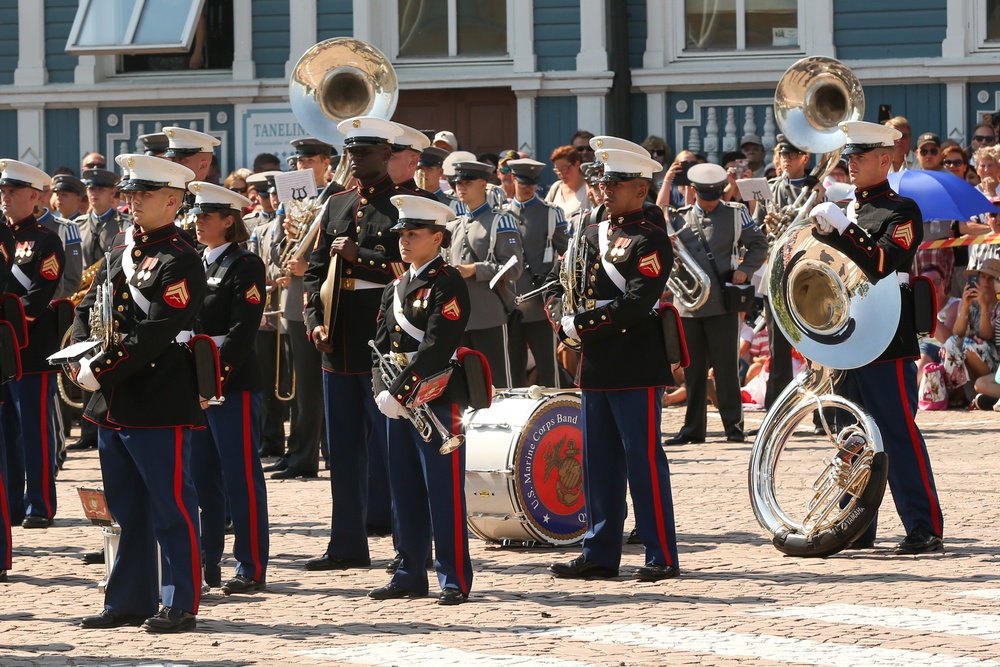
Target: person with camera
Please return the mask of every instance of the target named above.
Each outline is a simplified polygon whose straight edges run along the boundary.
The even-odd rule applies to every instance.
[[[766,239],[755,223],[744,204],[721,201],[728,179],[728,172],[715,164],[698,164],[687,171],[695,194],[695,203],[672,213],[670,223],[676,233],[677,242],[681,243],[708,276],[711,283],[708,300],[696,310],[677,303],[691,362],[685,371],[687,390],[687,405],[684,424],[678,435],[665,442],[670,445],[704,442],[707,428],[708,369],[714,369],[717,403],[728,442],[741,442],[745,440],[740,389],[738,348],[740,313],[735,302],[737,298],[753,300],[753,290],[749,286],[749,278],[764,262],[768,248]],[[746,293],[739,295],[726,285],[743,286]],[[741,248],[745,252],[741,264],[739,255]]]
[[[567,225],[562,209],[537,197],[536,188],[545,164],[531,159],[515,159],[504,162],[510,168],[514,181],[514,196],[509,209],[516,219],[521,232],[525,266],[515,285],[516,293],[521,294],[542,286],[558,257],[565,252],[568,244]],[[522,327],[523,337],[535,360],[536,375],[535,384],[547,387],[557,387],[556,341],[546,316],[542,299],[528,299],[518,306],[523,316]]]
[[[994,335],[996,323],[1000,315],[1000,302],[997,298],[996,279],[1000,278],[1000,259],[987,259],[976,269],[966,270],[967,278],[953,328],[953,335],[947,339],[943,347],[942,358],[947,386],[954,402],[960,404],[965,402],[972,390],[971,383],[978,378],[994,372],[1000,359]]]

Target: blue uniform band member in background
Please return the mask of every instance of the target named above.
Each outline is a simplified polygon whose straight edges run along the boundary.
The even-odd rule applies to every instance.
[[[711,284],[707,300],[696,308],[688,308],[676,299],[691,362],[685,370],[687,405],[684,423],[678,435],[665,441],[669,445],[705,442],[707,428],[707,404],[708,370],[712,368],[716,389],[716,401],[727,442],[745,442],[739,364],[738,342],[741,313],[729,305],[723,284],[746,285],[767,257],[767,240],[754,223],[746,207],[739,202],[723,202],[721,198],[728,179],[728,172],[717,164],[699,164],[690,168],[688,175],[695,193],[695,203],[671,213],[670,220],[678,241],[707,275]],[[739,255],[741,248],[744,252],[742,262]]]
[[[505,163],[514,180],[514,195],[510,202],[510,211],[517,221],[521,233],[525,266],[516,283],[515,292],[522,294],[545,284],[548,275],[558,264],[556,260],[566,251],[568,243],[567,223],[561,208],[538,197],[535,191],[546,164],[530,159],[513,159]],[[517,305],[523,316],[522,327],[524,340],[535,361],[536,374],[534,383],[546,387],[558,387],[556,351],[556,339],[548,322],[542,299],[529,299]]]
[[[374,338],[381,295],[386,285],[407,269],[399,254],[397,231],[392,231],[399,213],[390,201],[394,195],[415,193],[393,183],[386,170],[391,154],[390,142],[402,131],[390,121],[375,117],[358,117],[342,121],[337,127],[345,136],[345,158],[350,161],[351,174],[359,181],[356,188],[331,196],[320,215],[320,232],[302,283],[307,295],[306,322],[313,343],[323,354],[323,382],[333,501],[331,537],[324,555],[304,563],[308,570],[328,570],[367,567],[370,562],[366,525],[369,515],[369,456],[386,456],[386,423],[373,401],[369,340]],[[339,302],[329,318],[321,293],[324,281],[340,280]],[[335,275],[330,269],[332,255],[338,256],[342,271]],[[392,521],[387,492],[384,508],[377,509]],[[387,486],[387,466],[383,464],[381,484]]]
[[[51,179],[44,172],[30,165],[12,160],[0,160],[0,205],[15,242],[8,291],[20,298],[27,322],[28,344],[21,352],[22,378],[4,383],[2,391],[3,403],[0,407],[0,424],[4,433],[8,510],[11,524],[19,523],[25,528],[46,528],[51,524],[57,510],[55,481],[56,463],[56,433],[51,411],[54,404],[56,388],[56,373],[45,359],[59,348],[59,335],[56,314],[50,304],[61,283],[65,262],[63,246],[58,234],[44,227],[35,220],[34,211]]]
[[[630,488],[638,531],[645,548],[645,563],[631,575],[638,580],[653,581],[678,576],[679,570],[668,463],[661,444],[661,402],[664,388],[672,379],[658,307],[674,257],[665,229],[647,221],[642,208],[654,173],[662,168],[658,162],[633,152],[613,149],[601,151],[606,219],[583,230],[588,256],[600,258],[588,265],[583,312],[563,314],[557,332],[582,344],[578,383],[582,390],[584,487],[588,529],[583,542],[583,555],[567,563],[554,563],[548,568],[555,576],[567,578],[616,577],[619,571],[626,506],[626,482]],[[642,364],[626,362],[627,350],[643,350]]]
[[[99,455],[108,508],[122,528],[119,546],[106,590],[103,612],[82,619],[83,628],[105,628],[141,624],[151,632],[177,632],[195,629],[200,599],[201,550],[196,491],[190,477],[190,428],[205,426],[191,352],[181,341],[187,339],[206,294],[206,277],[201,258],[173,224],[193,173],[182,165],[150,156],[125,154],[115,159],[129,175],[121,190],[130,194],[134,223],[119,238],[76,312],[72,340],[83,341],[91,338],[91,309],[105,310],[97,300],[97,290],[110,282],[109,305],[114,321],[101,324],[116,331],[108,346],[80,362],[77,380],[83,388],[95,392],[83,415],[98,424]],[[157,575],[157,542],[162,550],[162,608],[157,612],[160,584]]]
[[[837,385],[837,392],[858,404],[873,417],[880,431],[889,462],[888,485],[907,536],[896,547],[896,554],[918,554],[943,550],[943,518],[924,439],[914,420],[918,402],[915,360],[919,355],[913,300],[907,274],[923,235],[922,215],[915,202],[894,192],[887,182],[896,141],[902,133],[892,127],[854,120],[840,126],[848,136],[842,155],[848,156],[850,179],[856,190],[856,200],[837,203],[825,202],[813,208],[811,214],[816,220],[820,239],[842,252],[855,263],[873,283],[899,270],[902,307],[896,333],[886,350],[873,362],[859,368],[844,371]],[[868,548],[875,544],[877,518],[853,544],[853,548]]]
[[[264,309],[265,271],[262,259],[239,246],[250,238],[239,211],[251,200],[219,185],[196,181],[187,186],[196,197],[191,213],[196,216],[197,241],[205,247],[203,259],[207,275],[207,293],[193,330],[211,337],[219,349],[222,402],[212,406],[202,398],[208,428],[191,432],[191,468],[201,510],[202,542],[205,555],[205,582],[227,594],[263,591],[269,554],[269,530],[265,483],[259,455],[262,385],[260,368],[251,354]],[[222,584],[220,564],[224,549],[227,499],[234,531],[233,553],[237,561],[235,577]]]
[[[382,295],[375,346],[374,386],[377,408],[388,418],[389,468],[400,562],[389,584],[368,593],[371,598],[423,597],[429,592],[425,562],[433,536],[441,604],[459,604],[467,600],[473,579],[466,524],[464,445],[446,454],[439,453],[443,438],[437,429],[427,442],[406,417],[407,405],[422,392],[434,390],[435,376],[453,370],[440,395],[425,403],[450,435],[462,432],[461,417],[468,405],[468,389],[454,359],[471,312],[467,284],[457,270],[445,263],[439,251],[451,241],[445,223],[455,215],[449,207],[437,201],[415,196],[400,195],[391,199],[399,211],[399,244],[402,260],[411,264],[406,273],[387,287]],[[382,363],[400,368],[394,378],[382,374]]]

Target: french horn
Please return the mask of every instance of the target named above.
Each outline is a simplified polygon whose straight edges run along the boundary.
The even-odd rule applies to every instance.
[[[845,549],[864,532],[873,520],[883,497],[889,467],[877,424],[860,406],[834,393],[838,371],[860,367],[876,359],[889,345],[896,330],[884,323],[898,321],[901,300],[898,279],[893,273],[873,284],[854,262],[814,234],[814,223],[807,216],[816,196],[809,196],[771,246],[766,281],[774,322],[793,346],[812,363],[782,392],[765,417],[752,448],[748,474],[751,505],[759,524],[772,535],[772,542],[779,551],[792,556],[825,557]],[[789,141],[810,153],[838,154],[846,139],[839,124],[863,117],[864,99],[860,84],[846,66],[831,58],[806,58],[795,63],[783,76],[775,95],[775,117]],[[782,482],[781,458],[798,424],[811,415],[818,409],[827,439],[833,448],[825,465],[806,492],[805,507],[796,513],[781,506],[788,493]],[[831,426],[825,412],[835,414],[840,429]]]

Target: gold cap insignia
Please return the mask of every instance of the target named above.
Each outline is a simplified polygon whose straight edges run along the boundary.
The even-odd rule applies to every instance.
[[[352,127],[356,129],[360,127],[361,126],[361,122],[359,119],[355,119],[352,124]]]
[[[595,141],[597,149],[598,148],[603,148],[603,143],[604,145],[603,139],[598,139]]]
[[[602,152],[601,156],[603,161],[607,161],[608,159],[608,154],[605,150],[605,152]]]
[[[194,191],[196,192],[200,192],[201,188],[202,190],[200,183],[195,183],[193,186]]]
[[[174,130],[170,129],[172,130],[167,130],[167,132],[166,133],[169,138],[173,138],[174,136]]]
[[[403,202],[403,201],[400,196],[394,199],[394,204],[398,207],[402,206]]]
[[[129,169],[133,168],[135,163],[134,158],[130,157],[127,160],[127,165]]]
[[[7,167],[7,162],[5,159],[4,161],[0,161],[0,170],[4,170],[5,171]]]

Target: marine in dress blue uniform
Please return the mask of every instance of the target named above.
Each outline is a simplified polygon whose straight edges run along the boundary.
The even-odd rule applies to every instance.
[[[438,452],[443,440],[436,430],[427,443],[403,414],[403,406],[423,389],[423,381],[451,368],[452,375],[442,394],[427,404],[450,434],[461,433],[461,417],[468,404],[468,391],[461,371],[453,360],[469,317],[470,302],[465,279],[438,254],[439,245],[447,245],[449,235],[444,223],[454,215],[448,206],[419,196],[394,196],[392,200],[399,210],[402,257],[413,263],[406,273],[387,287],[382,293],[374,355],[391,355],[402,368],[392,382],[385,382],[376,359],[374,370],[375,403],[388,418],[389,468],[400,562],[389,584],[369,593],[370,598],[385,599],[427,595],[428,583],[425,561],[433,538],[441,604],[458,604],[468,599],[473,579],[466,523],[464,445],[444,455]]]
[[[4,431],[0,427],[0,582],[7,581],[7,571],[12,567],[12,540],[11,523],[7,498],[7,470]],[[5,293],[11,277],[11,267],[15,251],[15,243],[12,229],[4,223],[0,228],[0,293]],[[17,349],[10,350],[0,350],[0,354],[20,356]],[[0,401],[4,397],[0,393]]]
[[[889,462],[888,483],[907,536],[896,547],[896,554],[916,554],[943,550],[943,517],[924,438],[914,420],[917,404],[916,359],[919,355],[918,340],[914,319],[913,295],[907,282],[901,285],[902,308],[895,335],[885,351],[870,364],[843,372],[836,389],[838,393],[858,404],[873,417],[880,431]],[[891,165],[894,143],[902,134],[894,128],[860,121],[843,123],[841,128],[847,135],[847,144],[842,154],[848,156],[852,181],[856,188],[856,198],[853,202],[821,203],[810,212],[817,220],[819,238],[842,252],[855,263],[873,283],[899,270],[905,276],[923,236],[922,216],[915,202],[894,192],[886,181]],[[854,543],[854,548],[873,547],[877,528],[877,518]]]
[[[187,189],[196,195],[192,213],[198,217],[197,232],[199,241],[206,246],[203,256],[207,277],[207,294],[194,326],[195,333],[210,336],[219,348],[222,403],[204,406],[208,428],[191,432],[192,474],[201,509],[202,541],[205,554],[205,580],[227,594],[252,592],[264,589],[269,552],[269,529],[265,482],[259,456],[261,393],[261,371],[252,354],[259,324],[264,311],[265,271],[262,259],[240,246],[249,236],[239,212],[250,200],[221,186],[195,180]],[[227,500],[234,531],[233,553],[237,561],[235,577],[222,584],[220,563],[224,550]]]
[[[190,477],[190,429],[206,425],[200,404],[192,354],[181,341],[189,336],[206,291],[206,277],[201,258],[173,224],[175,211],[183,199],[186,183],[194,177],[190,169],[159,158],[128,154],[117,156],[116,162],[131,174],[121,190],[131,193],[135,225],[122,234],[77,310],[72,336],[76,342],[90,337],[89,315],[96,302],[96,288],[110,276],[115,329],[121,338],[94,357],[81,361],[77,382],[95,393],[83,416],[98,423],[99,453],[108,508],[122,528],[118,551],[105,593],[104,611],[81,620],[84,627],[101,628],[143,624],[149,631],[174,632],[194,629],[201,596],[201,551],[196,492]],[[157,578],[157,542],[163,552],[162,608],[157,612],[160,582]]]
[[[45,358],[58,349],[59,341],[55,312],[50,306],[62,279],[65,257],[59,236],[38,223],[32,214],[50,178],[38,168],[12,160],[0,160],[0,201],[15,242],[8,291],[21,299],[28,325],[28,344],[21,352],[22,378],[3,384],[3,404],[0,408],[0,419],[5,439],[7,497],[10,520],[27,528],[45,528],[50,525],[57,509],[55,479],[57,442],[52,412],[56,388],[56,374]]]
[[[656,161],[628,151],[609,149],[601,152],[605,167],[604,181],[606,219],[583,230],[589,257],[597,258],[588,267],[583,313],[566,313],[558,323],[559,334],[581,342],[579,383],[582,390],[584,487],[588,529],[583,542],[583,555],[567,563],[553,563],[549,569],[556,577],[613,577],[618,575],[626,507],[626,482],[631,490],[638,531],[645,547],[645,564],[632,573],[635,579],[653,581],[676,576],[679,572],[668,463],[661,444],[660,422],[662,393],[671,376],[658,308],[672,262],[672,249],[665,230],[647,220],[642,208],[653,174],[662,167]],[[643,350],[643,364],[628,363],[627,350]]]
[[[372,451],[385,451],[386,418],[377,410],[372,397],[370,351],[367,342],[374,337],[380,298],[384,287],[406,270],[398,250],[398,232],[392,230],[399,214],[391,202],[393,195],[414,194],[392,183],[385,168],[391,154],[390,141],[401,132],[395,124],[377,117],[356,117],[341,122],[337,127],[345,136],[345,158],[351,161],[351,174],[359,180],[356,188],[331,196],[321,214],[321,228],[303,283],[307,296],[305,318],[313,342],[323,354],[323,378],[333,503],[331,537],[324,556],[305,562],[310,571],[367,567],[370,563],[367,535],[368,461]],[[328,330],[324,324],[325,308],[319,291],[328,274],[332,254],[339,255],[342,268],[339,306]]]

